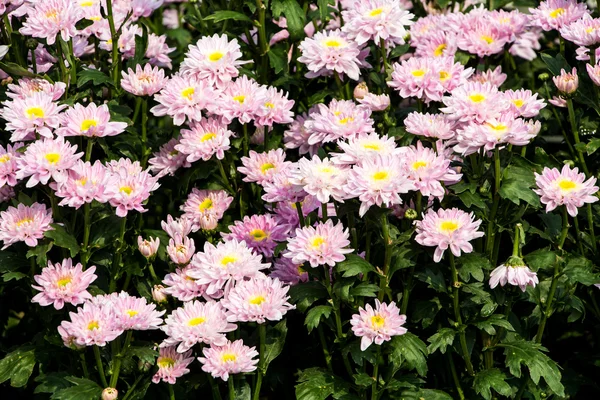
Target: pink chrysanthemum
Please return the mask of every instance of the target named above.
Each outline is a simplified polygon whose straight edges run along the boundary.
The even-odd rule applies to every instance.
[[[17,184],[17,160],[22,154],[16,150],[24,146],[22,143],[16,143],[13,145],[8,144],[6,149],[0,145],[0,188],[4,187],[5,185],[14,186]]]
[[[533,131],[521,118],[514,118],[511,113],[505,113],[497,118],[493,118],[481,124],[471,122],[457,130],[456,144],[453,148],[455,152],[465,155],[469,155],[478,151],[482,148],[489,152],[501,144],[512,144],[518,146],[524,146],[528,144],[532,138],[536,136],[537,132]]]
[[[194,254],[195,250],[194,240],[186,236],[183,237],[177,234],[172,238],[171,238],[167,247],[167,252],[172,262],[179,265],[187,265],[190,260]]]
[[[211,86],[215,86],[222,89],[228,86],[232,79],[238,76],[239,73],[238,68],[242,65],[253,61],[241,61],[242,54],[237,39],[229,41],[226,35],[219,36],[216,34],[211,37],[203,37],[194,45],[190,45],[186,57],[181,64],[180,72],[184,75],[190,75],[202,80],[207,80]]]
[[[76,23],[83,18],[83,11],[71,0],[45,0],[47,1],[37,2],[31,7],[27,8],[27,18],[19,32],[24,35],[45,39],[48,45],[53,45],[56,40],[56,36],[60,34],[63,41],[66,42],[77,34]]]
[[[60,82],[51,83],[44,79],[34,78],[22,78],[15,84],[7,84],[8,91],[5,93],[9,98],[16,99],[25,99],[37,93],[41,92],[52,98],[52,101],[56,101],[60,99],[64,93],[66,88],[66,83]]]
[[[205,242],[203,251],[195,254],[191,262],[192,268],[186,273],[191,277],[197,280],[199,284],[207,284],[206,293],[211,296],[218,297],[222,296],[223,290],[232,285],[233,281],[237,281],[255,277],[260,274],[260,270],[266,269],[270,265],[262,263],[262,256],[254,254],[244,241],[240,242],[234,239],[229,241],[220,243],[216,246],[208,242]]]
[[[210,103],[209,111],[222,117],[226,123],[231,123],[236,117],[241,124],[246,124],[262,116],[266,115],[268,111],[266,107],[262,107],[268,102],[268,95],[266,87],[261,85],[244,75],[240,77],[226,87],[217,100]]]
[[[306,38],[300,43],[299,48],[302,54],[297,60],[306,65],[309,71],[305,76],[308,78],[314,78],[320,76],[327,76],[334,73],[347,75],[351,79],[358,80],[360,75],[360,67],[365,67],[370,66],[361,60],[361,50],[358,44],[353,40],[349,39],[339,30],[317,32],[312,38]]]
[[[242,157],[242,167],[238,167],[238,171],[246,176],[242,180],[246,182],[255,182],[259,184],[262,184],[267,181],[271,181],[275,175],[290,167],[291,162],[285,160],[285,154],[283,149],[276,149],[263,153],[258,153],[250,150],[249,157]]]
[[[0,212],[0,238],[4,243],[2,250],[19,241],[24,241],[28,246],[33,247],[37,246],[38,240],[44,238],[44,232],[51,230],[50,224],[53,223],[52,214],[51,210],[46,208],[44,204],[35,203],[30,206],[26,206],[21,203],[16,207],[10,207],[5,211]]]
[[[521,258],[513,256],[509,258],[505,264],[499,266],[490,273],[490,278],[489,282],[490,288],[495,289],[499,283],[502,287],[508,284],[519,287],[524,292],[526,291],[526,287],[529,286],[535,287],[539,282],[537,274],[529,269]]]
[[[359,213],[361,217],[365,215],[369,208],[374,205],[389,207],[403,203],[399,195],[415,189],[414,183],[406,177],[406,173],[402,167],[402,160],[397,156],[394,155],[390,156],[379,156],[365,160],[359,165],[355,165],[349,173],[348,182],[345,189],[348,198],[358,197],[361,202]]]
[[[594,176],[586,181],[585,173],[579,173],[578,168],[571,169],[568,165],[565,165],[560,172],[556,167],[552,169],[545,167],[541,174],[534,173],[538,189],[533,189],[540,197],[541,202],[546,205],[546,212],[550,212],[559,206],[564,205],[567,209],[568,213],[573,217],[577,216],[578,212],[578,208],[587,203],[595,203],[599,198],[593,195],[600,189],[595,185],[596,179]]]
[[[506,43],[508,43],[510,37],[507,34],[506,30],[483,19],[476,19],[470,18],[467,25],[464,30],[460,32],[457,38],[457,44],[458,48],[472,54],[474,54],[481,58],[502,52]]]
[[[70,338],[77,344],[81,346],[92,346],[90,345],[104,346],[109,342],[116,338],[124,332],[119,326],[111,307],[102,304],[87,302],[75,312],[69,312],[70,321],[63,321],[58,329],[63,340]]]
[[[214,302],[202,303],[198,301],[191,301],[174,310],[166,319],[165,324],[160,328],[165,332],[168,337],[161,343],[160,347],[165,347],[177,345],[177,353],[184,353],[198,343],[221,346],[227,343],[225,333],[233,331],[238,327],[234,324],[228,322],[225,310],[219,302]]]
[[[394,138],[388,138],[388,135],[380,136],[374,132],[369,134],[363,134],[354,138],[349,139],[347,142],[343,141],[338,141],[338,146],[344,152],[340,153],[332,153],[332,159],[333,163],[341,165],[347,165],[360,164],[365,160],[379,155],[383,156],[395,154],[399,154]]]
[[[445,193],[445,189],[442,183],[449,185],[456,183],[461,180],[462,174],[457,174],[450,166],[451,160],[442,155],[437,155],[432,149],[423,147],[422,143],[418,141],[416,147],[412,146],[406,147],[402,157],[405,164],[408,177],[415,185],[418,190],[426,197],[433,196],[442,199]]]
[[[558,29],[579,19],[587,12],[587,7],[585,3],[581,3],[576,0],[550,0],[541,2],[538,8],[530,8],[529,11],[531,13],[530,22],[532,25],[541,27],[543,30],[548,31]]]
[[[123,132],[128,124],[124,122],[111,122],[109,109],[106,104],[98,106],[92,102],[86,107],[78,103],[61,115],[61,127],[55,131],[58,136],[76,136],[97,137],[114,136]]]
[[[305,122],[304,127],[310,134],[308,141],[308,145],[315,145],[335,141],[339,139],[346,139],[356,137],[362,134],[374,133],[374,122],[371,118],[371,111],[368,107],[360,105],[356,105],[353,101],[333,99],[326,107],[324,104],[319,104],[316,109],[309,114],[309,118]]]
[[[72,207],[77,209],[86,203],[90,203],[95,200],[101,203],[105,203],[111,199],[115,194],[113,188],[110,184],[111,177],[106,168],[98,159],[93,165],[88,162],[78,161],[68,172],[68,178],[63,182],[56,184],[55,192],[56,196],[62,198],[59,205]]]
[[[572,94],[578,90],[579,84],[579,80],[577,70],[574,66],[571,72],[567,72],[563,69],[561,69],[561,74],[553,77],[553,81],[557,88],[561,94]]]
[[[563,38],[580,46],[594,46],[600,42],[600,19],[592,18],[590,14],[584,14],[582,18],[570,24],[564,26],[560,28],[560,33]]]
[[[159,356],[156,363],[158,367],[158,370],[152,378],[152,383],[158,383],[161,381],[171,384],[176,384],[176,378],[179,378],[191,371],[186,367],[195,359],[192,356],[192,350],[182,353],[178,353],[175,346],[169,346],[167,347],[163,347],[159,349]]]
[[[304,114],[297,115],[296,118],[289,127],[287,131],[285,131],[283,140],[285,148],[290,149],[298,149],[300,156],[307,153],[311,155],[315,155],[320,147],[320,143],[311,145],[307,142],[312,133],[306,129],[305,122],[310,118],[308,113],[302,113]]]
[[[292,183],[292,176],[297,169],[297,163],[294,163],[291,167],[273,176],[273,180],[263,182],[262,186],[265,193],[263,194],[262,198],[265,202],[274,203],[285,201],[295,202],[304,198],[308,194],[302,190],[302,188]]]
[[[97,277],[94,273],[96,268],[93,266],[83,271],[80,262],[73,267],[71,259],[65,259],[60,263],[53,264],[49,262],[47,267],[43,269],[40,275],[35,275],[34,279],[38,285],[32,285],[33,288],[41,292],[33,297],[32,302],[37,303],[43,306],[53,305],[55,309],[59,310],[63,308],[65,302],[76,306],[76,305],[84,303],[86,299],[92,299],[91,295],[86,289]]]
[[[172,69],[172,61],[168,54],[172,53],[177,47],[170,47],[166,44],[167,36],[165,35],[157,35],[151,32],[148,36],[148,42],[145,54],[145,58],[147,58],[149,63],[154,66]]]
[[[266,91],[266,99],[265,103],[261,105],[262,110],[257,113],[256,125],[272,127],[273,123],[282,124],[288,124],[293,122],[293,112],[291,111],[294,105],[294,100],[288,100],[288,94],[273,87],[268,87]]]
[[[159,329],[159,325],[163,322],[161,317],[166,311],[156,311],[156,304],[147,304],[146,298],[140,298],[132,296],[125,292],[120,292],[113,302],[112,306],[117,323],[122,330],[152,330]]]
[[[378,111],[383,111],[387,109],[390,105],[390,99],[389,95],[385,94],[378,95],[370,93],[366,93],[362,98],[357,99],[358,103],[367,107],[373,112]]]
[[[149,240],[145,239],[141,236],[138,236],[137,243],[138,241],[138,249],[143,256],[147,258],[153,258],[156,254],[160,245],[160,238],[158,237],[153,238],[149,236]]]
[[[278,279],[285,284],[291,285],[295,285],[301,282],[308,282],[308,273],[302,268],[304,264],[298,264],[289,259],[284,257],[280,257],[274,262],[274,266],[273,270],[269,276]]]
[[[391,340],[391,337],[406,334],[408,330],[402,326],[406,321],[406,316],[401,314],[395,303],[386,304],[375,299],[375,309],[368,303],[365,308],[359,307],[359,313],[352,316],[351,323],[353,332],[357,337],[361,337],[361,351],[364,351],[373,343],[380,346],[383,342]]]
[[[17,159],[18,168],[17,175],[17,179],[23,179],[29,177],[25,187],[32,187],[41,182],[44,186],[52,178],[58,183],[66,182],[68,175],[68,170],[73,167],[76,163],[83,155],[83,153],[76,153],[78,146],[72,146],[62,138],[56,139],[45,139],[39,140],[30,145],[22,156]]]
[[[386,83],[391,87],[398,91],[401,97],[406,98],[415,97],[428,103],[432,101],[440,101],[444,92],[444,89],[440,82],[438,73],[434,63],[439,62],[435,59],[431,58],[425,58],[411,57],[393,65],[392,80]]]
[[[170,215],[167,216],[167,221],[161,221],[161,226],[164,231],[172,238],[178,234],[182,236],[187,236],[192,232],[193,224],[191,220],[187,218],[179,218],[175,219]]]
[[[505,97],[511,102],[511,112],[516,116],[527,118],[532,118],[537,116],[542,108],[546,106],[544,100],[537,98],[538,94],[537,93],[533,94],[530,90],[521,89],[517,90],[508,90],[504,92]]]
[[[163,293],[171,295],[180,301],[185,302],[193,300],[205,294],[206,288],[207,285],[201,285],[194,279],[188,276],[186,272],[193,268],[189,265],[182,269],[178,269],[173,273],[168,274],[164,277],[163,284],[166,286]]]
[[[173,123],[178,126],[182,125],[186,120],[193,121],[198,121],[201,117],[201,113],[214,98],[216,94],[211,87],[203,80],[199,80],[190,76],[180,76],[176,75],[171,78],[154,98],[158,104],[149,110],[156,116],[163,116],[167,115],[173,118]]]
[[[406,131],[415,135],[435,138],[443,140],[453,139],[455,135],[455,124],[444,114],[435,114],[412,112],[404,120]]]
[[[107,166],[111,176],[109,183],[109,189],[114,193],[110,201],[111,206],[116,207],[116,214],[120,217],[125,217],[129,211],[134,210],[141,212],[148,211],[143,207],[143,203],[149,198],[151,192],[157,189],[160,185],[155,178],[146,170],[142,170],[139,161],[133,162],[127,159],[112,160]]]
[[[235,240],[240,241],[244,241],[255,253],[264,255],[266,257],[272,257],[278,242],[283,242],[287,239],[288,227],[277,223],[273,216],[269,214],[261,215],[244,216],[243,221],[235,221],[234,225],[228,227],[229,233],[222,232],[221,235],[225,241]]]
[[[172,177],[179,168],[188,168],[192,165],[187,160],[185,154],[179,152],[176,148],[180,143],[177,138],[174,138],[160,147],[159,151],[154,153],[152,158],[148,160],[150,171],[156,173],[156,177],[160,178],[166,175],[171,175]]]
[[[510,104],[496,86],[489,83],[469,82],[452,91],[450,96],[444,96],[443,101],[446,106],[439,110],[449,115],[449,118],[463,122],[475,121],[483,124],[486,120],[494,118],[506,111],[510,108]]]
[[[502,68],[500,65],[493,69],[479,70],[469,78],[469,82],[477,82],[481,84],[489,83],[496,87],[500,87],[506,80],[508,76],[502,72]]]
[[[230,374],[248,373],[256,370],[259,360],[256,358],[259,354],[254,347],[249,347],[244,345],[242,340],[238,340],[233,342],[228,342],[222,346],[212,346],[208,348],[203,348],[203,353],[204,357],[197,358],[203,365],[202,370],[210,374],[215,378],[219,378],[225,381],[229,379]]]
[[[338,166],[328,159],[321,160],[318,156],[313,156],[312,159],[303,158],[299,160],[297,169],[293,171],[290,180],[291,183],[297,186],[307,193],[316,197],[321,203],[325,203],[329,202],[330,198],[342,202],[346,196],[344,189],[348,175],[348,168],[342,165]]]
[[[215,155],[217,159],[221,160],[226,156],[224,152],[230,149],[230,138],[234,134],[219,118],[212,118],[204,119],[190,124],[190,129],[182,129],[180,139],[178,144],[175,148],[187,157],[187,161],[191,163],[199,160],[208,161]]]
[[[277,321],[281,320],[288,310],[296,308],[288,303],[289,297],[287,294],[290,286],[284,286],[279,280],[261,276],[261,277],[243,281],[238,281],[234,287],[226,293],[225,298],[220,301],[228,311],[228,321],[233,322],[256,322],[260,324],[270,321]]]
[[[415,240],[420,244],[424,246],[436,246],[434,254],[434,261],[439,262],[444,254],[445,250],[449,248],[455,256],[459,257],[461,252],[468,253],[472,252],[473,248],[470,242],[472,240],[484,236],[483,232],[477,231],[482,221],[476,220],[473,213],[469,214],[456,208],[445,210],[440,208],[438,211],[430,210],[424,215],[422,220],[415,220],[416,232]]]
[[[52,101],[52,97],[46,93],[38,92],[24,99],[16,99],[3,103],[4,107],[0,111],[0,117],[7,121],[5,129],[12,133],[9,141],[14,142],[25,140],[34,140],[37,134],[43,137],[49,138],[53,138],[52,129],[59,128],[60,122],[59,112],[66,108],[66,105],[58,105]]]
[[[440,30],[436,30],[423,36],[422,38],[417,37],[417,40],[411,40],[411,44],[415,45],[415,56],[420,57],[454,57],[457,51],[456,34],[452,32],[445,32]]]
[[[346,247],[350,245],[348,228],[346,230],[340,221],[335,226],[330,218],[325,223],[319,222],[313,227],[304,227],[296,229],[295,233],[295,237],[288,239],[288,245],[287,250],[282,256],[289,258],[296,264],[301,264],[308,261],[313,268],[322,265],[326,265],[333,266],[337,263],[345,260],[345,254],[352,253],[353,249]]]
[[[200,190],[193,188],[185,203],[182,205],[181,210],[184,211],[183,218],[190,219],[193,223],[193,229],[197,230],[200,229],[210,230],[215,229],[219,221],[233,200],[233,197],[229,196],[224,190]]]
[[[143,68],[138,64],[135,71],[129,68],[127,72],[122,71],[121,87],[126,91],[136,96],[151,96],[160,91],[167,83],[167,79],[164,74],[164,70],[157,67],[153,68],[151,64],[146,64]]]
[[[592,81],[596,86],[600,86],[600,65],[596,63],[595,67],[590,64],[586,64],[586,68],[588,75]]]
[[[386,41],[389,45],[405,43],[405,37],[409,34],[404,26],[408,26],[413,23],[412,18],[415,16],[402,8],[399,0],[367,0],[365,1],[355,2],[346,10],[342,11],[342,17],[345,23],[342,29],[343,32],[347,33],[349,39],[355,39],[358,44],[363,44],[372,39],[378,46],[381,40]]]

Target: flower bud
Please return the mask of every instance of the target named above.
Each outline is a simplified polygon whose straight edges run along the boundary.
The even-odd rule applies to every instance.
[[[365,95],[369,93],[369,91],[368,87],[365,82],[360,82],[354,89],[354,90],[353,94],[355,99],[362,99]]]
[[[139,371],[143,372],[147,372],[152,368],[152,364],[151,363],[140,360],[138,363],[138,367]]]
[[[31,50],[35,50],[38,46],[38,41],[32,38],[30,38],[26,40],[26,45],[27,49]]]
[[[163,291],[165,290],[164,286],[160,285],[155,285],[152,289],[152,296],[154,301],[158,303],[163,303],[167,301],[167,294]]]
[[[418,216],[416,209],[410,208],[405,211],[405,218],[409,220],[413,220],[417,218]]]
[[[560,92],[566,94],[571,94],[578,90],[579,82],[576,68],[574,67],[571,73],[567,73],[563,68],[561,71],[561,75],[553,77],[553,81]]]
[[[138,247],[140,252],[144,257],[148,258],[153,257],[156,253],[160,244],[160,240],[158,237],[154,239],[150,237],[150,240],[146,240],[141,237],[143,236],[138,236]]]
[[[551,76],[547,73],[545,72],[538,75],[538,79],[542,81],[543,82],[547,81],[550,77]]]
[[[109,387],[107,387],[102,391],[102,395],[101,396],[102,400],[114,400],[118,398],[118,393],[117,389]]]
[[[586,68],[589,76],[590,78],[596,86],[600,86],[600,64],[596,64],[595,66],[589,65],[591,64],[586,64]]]
[[[172,262],[176,264],[182,265],[186,265],[189,261],[193,255],[195,251],[194,240],[187,237],[188,236],[183,237],[177,233],[174,238],[170,240],[169,245],[167,248],[167,252]]]

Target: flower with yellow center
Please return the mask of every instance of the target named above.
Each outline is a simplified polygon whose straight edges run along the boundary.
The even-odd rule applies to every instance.
[[[200,138],[201,143],[202,142],[205,142],[213,139],[217,137],[216,133],[210,132],[206,133]]]
[[[342,125],[346,125],[349,122],[353,122],[354,120],[354,118],[352,117],[346,117],[341,119],[340,120],[339,118],[338,123]]]
[[[492,44],[494,41],[495,40],[491,37],[487,35],[482,35],[480,38],[488,44]]]
[[[380,181],[387,180],[389,177],[389,173],[386,171],[378,171],[372,175],[372,179],[375,181]]]
[[[444,43],[436,47],[436,48],[433,53],[433,54],[435,57],[439,57],[443,55],[444,51],[447,47],[448,46]]]
[[[520,99],[513,99],[512,102],[517,108],[521,108],[524,104],[524,100]]]
[[[459,225],[457,221],[452,220],[442,221],[439,227],[440,231],[441,231],[445,233],[451,233],[458,229]]]
[[[138,311],[130,309],[126,311],[126,314],[131,318],[132,318],[138,314]]]
[[[364,143],[362,146],[364,149],[376,151],[381,151],[381,146],[380,144],[376,142],[371,142],[373,143]]]
[[[246,95],[238,95],[233,97],[233,100],[239,102],[237,103],[243,104],[245,100]]]
[[[175,361],[173,358],[167,357],[160,357],[157,362],[157,363],[160,368],[171,368],[175,365]]]
[[[57,282],[57,286],[63,288],[72,281],[72,278],[70,277],[65,277],[63,278],[58,280]]]
[[[324,46],[332,48],[336,48],[341,47],[344,43],[344,41],[340,38],[331,38],[327,39],[322,42]]]
[[[26,117],[31,120],[39,118],[44,118],[45,114],[44,110],[40,107],[30,107],[26,109],[25,113]]]
[[[45,158],[48,162],[49,163],[53,165],[57,163],[60,159],[60,154],[56,153],[47,153],[45,156]]]
[[[468,97],[471,101],[475,103],[479,103],[485,100],[485,96],[479,93],[474,93],[468,96]]]
[[[227,363],[234,362],[237,360],[237,356],[233,353],[224,353],[221,357],[222,364],[223,363]]]
[[[130,186],[123,186],[118,190],[123,193],[124,193],[129,196],[133,192],[133,188]]]
[[[98,321],[92,321],[88,324],[87,328],[90,332],[91,331],[99,329],[99,325]]]
[[[9,154],[5,154],[1,156],[0,157],[0,163],[5,163],[11,160],[11,156]]]
[[[381,8],[377,8],[372,10],[367,14],[371,17],[376,17],[382,14],[383,13],[383,9]]]
[[[317,236],[311,240],[311,247],[316,249],[325,244],[326,242],[324,238],[320,236]]]
[[[208,197],[207,197],[200,203],[199,208],[200,211],[203,212],[213,207],[213,200]]]
[[[439,74],[439,78],[441,82],[443,82],[449,79],[451,75],[447,72],[445,71],[440,71]]]
[[[562,179],[557,182],[559,188],[561,192],[565,194],[570,192],[574,190],[578,187],[577,183],[569,179]]]
[[[425,71],[421,69],[416,69],[418,70],[414,70],[410,73],[415,77],[417,77],[419,78],[424,76],[425,75]]]
[[[428,164],[428,162],[421,160],[414,162],[411,167],[414,171],[420,170],[419,169],[427,166]]]
[[[262,173],[265,174],[267,171],[275,168],[275,165],[272,163],[264,163],[260,168]]]
[[[271,102],[267,102],[263,105],[266,105],[264,106],[270,109],[274,109],[275,108],[275,104]]]
[[[181,96],[183,98],[185,98],[189,100],[192,100],[195,93],[195,88],[191,87],[189,87],[183,90],[182,89]]]
[[[208,60],[212,62],[216,62],[220,60],[224,55],[225,54],[219,51],[215,51],[211,53],[207,56]]]
[[[371,324],[373,328],[373,329],[377,330],[382,328],[384,326],[385,322],[385,318],[380,315],[376,315],[372,317],[371,318]]]
[[[239,259],[236,257],[231,255],[227,255],[221,259],[221,263],[223,266],[227,266],[228,264],[236,262]]]
[[[87,119],[81,122],[81,131],[83,132],[88,130],[93,127],[97,127],[97,121],[92,119]]]
[[[565,10],[566,9],[562,8],[558,7],[560,8],[555,9],[549,13],[549,16],[552,18],[557,18],[563,14],[564,14]]]
[[[260,295],[256,295],[249,298],[248,302],[253,305],[260,305],[266,300],[264,296]]]
[[[196,326],[202,324],[206,322],[206,319],[203,317],[196,317],[194,318],[193,318],[188,321],[188,326]]]
[[[260,229],[254,229],[249,232],[249,235],[254,241],[259,242],[263,241],[268,238],[268,236],[266,232],[264,230]]]
[[[25,218],[24,218],[18,221],[17,220],[16,226],[19,227],[20,227],[26,224],[32,223],[34,221],[33,218],[27,218],[29,217]]]

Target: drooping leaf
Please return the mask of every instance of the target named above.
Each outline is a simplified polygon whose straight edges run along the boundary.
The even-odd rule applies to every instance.
[[[461,265],[458,271],[461,279],[466,282],[469,282],[469,276],[473,277],[476,281],[482,282],[484,278],[484,270],[490,270],[492,266],[488,258],[476,253],[471,253],[469,254],[465,254],[459,258],[460,265]]]
[[[376,297],[379,290],[379,286],[374,284],[365,283],[361,283],[353,288],[351,288],[349,292],[351,296],[364,297]]]
[[[10,379],[11,386],[16,387],[22,387],[26,385],[36,363],[35,354],[35,349],[31,346],[22,346],[7,354],[0,362],[0,384]]]
[[[300,371],[298,375],[298,383],[295,388],[296,400],[326,400],[331,396],[335,399],[345,398],[346,399],[357,398],[353,396],[350,398],[350,385],[345,381],[326,370],[319,368],[311,368]]]
[[[287,334],[288,328],[287,330],[286,320],[284,319],[274,326],[267,326],[266,339],[264,361],[265,368],[282,352]]]
[[[272,0],[271,7],[273,17],[277,17],[282,14],[285,15],[291,40],[296,40],[304,36],[304,27],[306,24],[306,17],[304,12],[297,0]]]
[[[592,262],[584,257],[570,257],[567,262],[563,272],[570,282],[575,283],[580,283],[586,286],[590,286],[595,284],[600,283],[600,274],[594,271],[594,267]]]
[[[321,305],[313,308],[309,310],[306,316],[305,320],[305,324],[309,332],[310,332],[320,324],[321,318],[327,319],[333,310],[331,306],[325,305]]]
[[[99,399],[103,389],[96,383],[88,379],[75,377],[68,377],[65,379],[74,384],[74,385],[57,391],[49,398],[52,400],[84,400]]]
[[[426,375],[428,369],[426,356],[428,355],[427,347],[425,343],[415,335],[409,332],[402,335],[394,337],[391,342],[392,351],[389,356],[390,362],[396,367],[404,366],[410,370],[416,370],[419,375],[424,376]]]
[[[512,393],[510,385],[506,381],[506,376],[503,372],[496,368],[490,368],[492,369],[483,370],[477,373],[474,378],[473,387],[477,393],[481,395],[486,400],[492,400],[492,394],[491,389],[492,389],[502,396],[510,396]]]
[[[357,255],[353,254],[347,254],[345,260],[339,263],[337,263],[335,267],[338,271],[344,273],[341,275],[345,278],[359,275],[374,271],[376,270],[370,263],[361,257]]]
[[[239,12],[233,11],[226,10],[222,11],[214,11],[208,16],[202,19],[206,20],[212,20],[215,22],[219,22],[227,20],[231,20],[248,22],[252,23],[252,20],[246,15]]]
[[[71,257],[75,257],[79,253],[80,249],[79,245],[76,239],[72,234],[68,233],[62,225],[56,224],[51,224],[53,230],[46,231],[43,236],[53,239],[55,245],[59,247],[65,248],[69,250]]]
[[[497,314],[493,314],[483,320],[474,322],[472,324],[479,328],[483,330],[487,333],[491,335],[496,335],[497,333],[494,327],[495,326],[501,327],[506,329],[509,331],[514,331],[513,327],[507,319],[503,315]]]
[[[439,349],[441,353],[445,353],[448,346],[452,346],[456,332],[454,329],[448,328],[441,328],[440,330],[429,338],[427,340],[430,344],[427,348],[429,354],[433,354],[437,350]]]
[[[89,69],[84,67],[77,75],[77,87],[79,88],[83,86],[87,83],[91,81],[94,86],[105,86],[107,85],[114,86],[112,81],[110,77],[101,71],[94,69]]]

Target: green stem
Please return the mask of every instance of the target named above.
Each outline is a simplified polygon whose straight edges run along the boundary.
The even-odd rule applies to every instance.
[[[174,385],[168,384],[169,395],[169,399],[171,400],[175,400],[175,396],[173,386]],[[231,376],[230,379],[232,379]]]
[[[124,249],[124,239],[126,228],[126,223],[127,217],[123,217],[121,220],[119,239],[117,243],[118,247],[115,252],[114,258],[113,259],[111,281],[109,287],[109,292],[114,292],[116,288],[116,279],[118,275],[119,270],[122,259],[122,253]]]
[[[247,157],[248,157],[249,153],[249,136],[247,124],[243,124],[243,155]]]
[[[148,110],[147,112],[148,104],[148,100],[145,96],[142,100],[141,108],[141,123],[142,133],[141,137],[142,147],[142,156],[141,161],[142,169],[146,167],[148,157],[147,136],[147,132]]]
[[[493,254],[495,236],[496,236],[494,231],[495,225],[495,219],[499,204],[499,192],[501,180],[501,171],[500,156],[498,147],[496,147],[494,151],[494,157],[493,155],[494,165],[494,185],[493,202],[486,233],[486,252],[488,252],[491,258]]]
[[[208,378],[208,380],[211,387],[213,400],[222,400],[219,390],[218,384],[216,384],[213,377],[209,373]]]
[[[574,139],[575,145],[575,149],[577,153],[579,160],[581,166],[587,177],[590,175],[584,157],[583,153],[579,145],[580,141],[579,134],[576,122],[572,99],[568,98],[567,100],[567,105],[571,127],[572,132]]]
[[[128,330],[126,336],[125,342],[121,350],[118,354],[113,354],[114,368],[113,374],[112,374],[110,382],[110,387],[115,388],[117,384],[121,366],[122,360],[126,353],[129,347],[131,341],[132,335],[133,330]]]
[[[562,134],[569,149],[569,152],[573,158],[577,157],[571,143],[563,126],[556,107],[552,105],[551,108],[555,118],[558,124]],[[545,81],[544,86],[547,100],[551,100],[550,91],[548,85]]]
[[[474,375],[474,370],[470,358],[466,341],[465,327],[463,323],[460,311],[459,298],[459,290],[460,284],[458,279],[458,275],[455,263],[454,255],[449,251],[449,259],[452,275],[453,299],[453,304],[454,314],[459,330],[459,336],[461,348],[468,373],[472,376]]]
[[[99,349],[97,345],[93,345],[93,349],[96,361],[98,371],[103,387],[108,387],[108,385],[105,374],[101,358]]]
[[[403,291],[401,307],[400,313],[405,315],[408,307],[408,302],[414,274],[415,270],[415,265],[414,265],[409,268],[408,278],[403,289]]]
[[[234,380],[233,376],[229,376],[228,383],[228,388],[229,400],[234,400],[236,399],[235,394],[235,389]]]
[[[88,371],[86,359],[84,350],[83,352],[82,350],[80,353],[80,358],[83,371],[84,375],[86,379],[89,379],[89,371]]]
[[[346,336],[343,331],[340,312],[340,307],[339,303],[335,297],[333,292],[331,283],[331,279],[328,266],[324,270],[326,288],[331,299],[336,327],[336,337],[337,341],[341,341]],[[353,375],[352,368],[346,355],[342,356],[345,368],[350,377]]]
[[[106,0],[107,12],[107,18],[109,22],[109,27],[111,35],[112,51],[112,76],[115,87],[119,88],[119,64],[118,41],[119,39],[116,32],[114,20],[113,15],[112,4],[112,0]]]
[[[327,221],[328,217],[327,203],[322,203],[321,211],[322,213],[322,220],[323,222]]]
[[[82,250],[82,255],[81,259],[84,270],[86,268],[89,257],[89,249],[88,249],[90,234],[91,227],[90,218],[90,211],[91,207],[90,203],[84,203],[84,232]]]
[[[267,52],[269,51],[269,47],[267,42],[265,17],[266,11],[268,4],[268,0],[265,0],[264,5],[262,0],[256,0],[256,5],[258,12],[258,20],[259,24],[258,29],[258,36],[260,53],[261,67],[260,75],[261,77],[261,83],[266,84],[268,76],[268,59]]]
[[[591,203],[587,203],[586,207],[588,224],[588,228],[590,236],[590,240],[592,244],[592,248],[594,253],[595,254],[597,250],[597,246],[595,234],[594,229],[594,222],[592,209],[592,205]]]
[[[300,202],[296,202],[295,204],[295,208],[296,208],[298,214],[300,227],[304,227],[306,226],[305,219],[303,214],[302,205]]]
[[[584,255],[583,242],[581,235],[580,230],[579,224],[577,216],[573,218],[573,220],[576,234],[576,238],[575,240],[578,246],[579,251],[581,255]]]
[[[33,73],[36,74],[37,74],[37,63],[35,55],[35,49],[31,49],[32,67]]]
[[[452,377],[456,387],[458,396],[460,400],[465,400],[464,393],[459,380],[454,362],[450,351],[446,352],[446,353],[450,367]]]
[[[70,60],[71,85],[75,85],[77,81],[77,74],[75,60],[76,59],[74,54],[73,45],[73,40],[72,37],[68,43],[69,52],[70,52],[68,59]]]
[[[222,179],[226,187],[227,191],[229,191],[232,195],[236,194],[229,182],[229,180],[226,174],[222,163],[221,160],[217,159],[217,161]]]
[[[381,346],[378,346],[376,358],[373,368],[373,380],[371,394],[371,400],[377,400],[378,396],[378,383],[379,367],[381,348]]]
[[[341,99],[345,99],[345,91],[339,75],[337,72],[334,72],[335,79],[337,87],[338,87],[339,93]]]
[[[521,222],[515,225],[515,229],[513,243],[513,250],[512,255],[515,256],[519,256],[520,254],[520,229],[522,226]]]
[[[266,372],[265,364],[264,366],[265,358],[266,326],[265,324],[261,324],[258,326],[259,330],[259,360],[258,369],[257,380],[252,399],[255,400],[259,400],[263,377]]]
[[[328,349],[326,340],[324,334],[323,329],[321,324],[320,323],[317,327],[319,338],[323,351],[324,356],[327,367],[330,372],[333,372],[332,363],[331,364],[332,357]]]
[[[152,278],[153,279],[155,283],[160,283],[160,281],[157,276],[153,267],[152,261],[148,263],[148,268]]]
[[[564,244],[568,234],[569,225],[568,220],[568,216],[566,206],[561,207],[562,217],[562,227],[561,234],[559,238],[558,248],[561,249],[563,248]]]
[[[389,229],[389,223],[388,219],[387,214],[383,213],[381,218],[382,226],[382,231],[385,249],[383,269],[382,270],[383,274],[380,279],[380,286],[378,296],[379,301],[382,301],[385,295],[385,289],[388,284],[388,276],[391,261],[392,253],[390,236]]]

